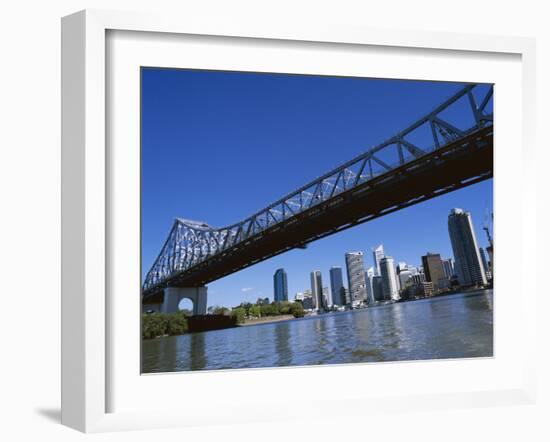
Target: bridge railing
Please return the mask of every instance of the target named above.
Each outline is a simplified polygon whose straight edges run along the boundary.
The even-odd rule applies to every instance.
[[[285,222],[305,211],[340,194],[444,146],[477,130],[493,124],[492,102],[493,86],[472,84],[466,86],[432,111],[392,137],[289,194],[240,222],[223,228],[213,228],[204,223],[180,219],[176,219],[166,241],[152,267],[147,274],[143,286],[143,290],[149,290],[161,284],[176,274],[187,270],[211,257],[243,244],[249,239],[280,223]],[[416,133],[423,131],[423,144],[412,141]],[[458,107],[460,102],[461,112],[453,111],[453,107]]]

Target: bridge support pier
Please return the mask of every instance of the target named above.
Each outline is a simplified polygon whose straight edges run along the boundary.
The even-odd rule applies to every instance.
[[[160,313],[173,313],[178,311],[178,305],[182,299],[190,299],[193,303],[193,315],[205,315],[207,311],[207,286],[202,287],[188,287],[184,288],[176,287],[169,287],[164,290],[164,300],[160,307]]]

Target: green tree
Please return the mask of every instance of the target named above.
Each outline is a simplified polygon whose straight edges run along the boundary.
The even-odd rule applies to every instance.
[[[170,314],[155,313],[142,315],[142,335],[143,339],[150,339],[166,335],[177,335],[185,333],[187,330],[187,321],[184,312],[178,312]]]
[[[296,318],[299,318],[304,317],[305,313],[304,314],[304,309],[302,303],[298,302],[294,302],[290,304],[290,311],[292,315]]]
[[[279,303],[278,310],[280,314],[289,314],[290,312],[291,306],[289,302],[287,301],[283,301]]]
[[[142,337],[145,339],[151,339],[156,337],[165,334],[166,322],[163,314],[157,313],[148,314],[142,315]]]
[[[226,307],[221,306],[217,306],[213,308],[213,314],[218,315],[224,315],[228,313],[229,313],[229,309]]]
[[[269,304],[264,304],[260,306],[261,316],[263,317],[267,316],[271,316],[275,315],[277,311],[275,307],[273,305]]]
[[[253,317],[257,318],[261,317],[261,308],[257,305],[253,305],[249,308],[248,313],[249,317]]]
[[[237,307],[239,308],[234,308],[231,312],[231,316],[235,317],[238,325],[239,324],[244,323],[246,316],[246,309],[242,307]]]
[[[185,313],[180,311],[169,315],[167,315],[166,322],[166,329],[165,334],[172,335],[179,335],[185,333],[187,330],[187,322],[186,318]]]

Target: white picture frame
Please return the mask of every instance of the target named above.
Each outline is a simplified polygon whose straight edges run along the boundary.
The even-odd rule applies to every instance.
[[[114,355],[109,336],[114,319],[107,291],[109,284],[109,246],[114,230],[109,228],[113,200],[110,194],[108,142],[110,135],[106,132],[108,86],[106,73],[108,52],[107,36],[109,32],[138,32],[177,36],[216,36],[230,40],[236,38],[296,44],[335,44],[339,47],[375,47],[382,51],[400,47],[402,51],[425,49],[437,54],[454,53],[470,53],[482,60],[485,54],[515,55],[520,61],[521,79],[521,117],[520,140],[524,179],[520,194],[522,200],[520,253],[523,258],[535,250],[535,205],[534,178],[528,172],[534,158],[535,43],[533,39],[412,31],[392,31],[329,25],[324,26],[308,24],[298,28],[283,24],[237,22],[215,23],[188,17],[155,16],[150,14],[87,10],[63,18],[62,25],[62,353],[62,423],[85,432],[209,424],[204,412],[208,406],[219,422],[236,422],[235,414],[222,403],[199,405],[195,411],[169,408],[113,409],[109,396],[114,387],[112,374]],[[335,392],[326,400],[314,396],[308,399],[312,415],[328,400],[338,400],[343,413],[361,400],[362,412],[405,409],[412,405],[426,409],[533,403],[536,389],[534,339],[530,339],[520,357],[522,373],[508,385],[486,389],[478,387],[468,391],[449,393],[435,388],[423,395],[400,395],[396,392],[376,397],[376,403],[360,389],[355,397]],[[524,315],[520,318],[523,336],[532,338],[535,333],[535,284],[534,279],[523,278],[521,282],[522,297],[520,304]],[[269,404],[263,399],[261,413],[258,406],[259,399],[236,404],[244,421],[261,421],[268,410],[273,420],[294,417],[291,411]],[[250,378],[244,380],[245,370],[206,374],[220,385],[226,382],[250,382]],[[256,371],[259,377],[284,376],[287,380],[301,369],[271,369]],[[148,376],[148,388],[167,383],[174,375]],[[204,383],[205,376],[194,376],[193,383]],[[526,263],[523,259],[521,272],[526,272]],[[360,365],[345,370],[363,370]],[[386,366],[385,370],[400,370]],[[335,371],[344,367],[329,367]]]

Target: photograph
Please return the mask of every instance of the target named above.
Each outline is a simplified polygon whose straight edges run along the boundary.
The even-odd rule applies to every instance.
[[[141,100],[141,374],[156,373],[474,358],[493,358],[494,211],[493,206],[493,84],[285,73],[184,69],[141,66]]]

